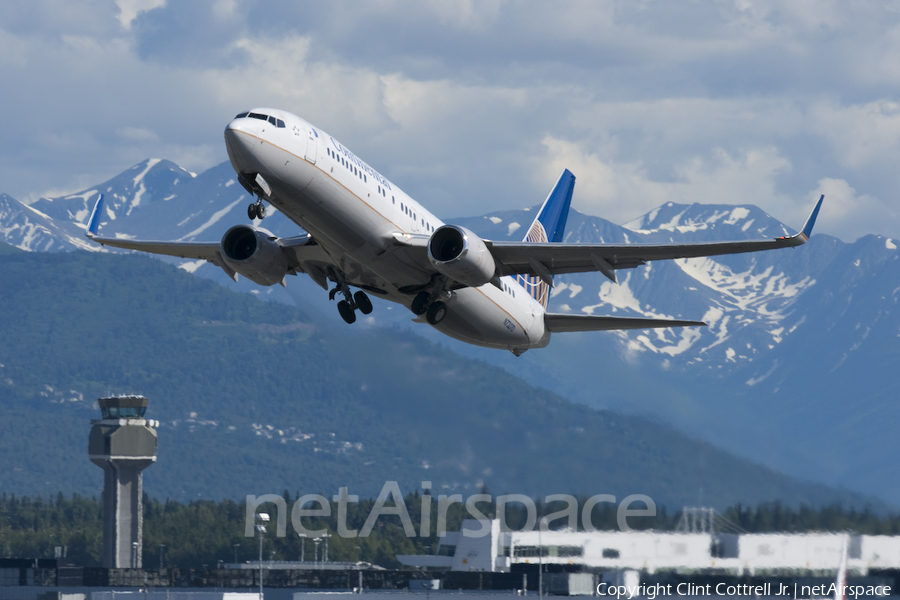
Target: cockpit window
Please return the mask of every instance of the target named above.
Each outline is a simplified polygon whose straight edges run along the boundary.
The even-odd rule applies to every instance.
[[[263,114],[257,113],[252,113],[252,112],[247,115],[248,117],[265,121],[268,120],[268,116]]]
[[[285,123],[283,120],[279,119],[277,119],[277,127],[280,128],[285,128]]]
[[[272,124],[277,126],[277,122],[274,116],[268,116],[268,122]]]
[[[242,112],[235,116],[235,119],[242,118],[244,118],[248,116],[249,112]]]

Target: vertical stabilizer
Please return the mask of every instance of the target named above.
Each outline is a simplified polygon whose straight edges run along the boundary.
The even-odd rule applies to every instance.
[[[555,243],[562,242],[574,188],[575,177],[568,169],[564,169],[545,201],[538,212],[523,241],[533,243]],[[539,276],[535,275],[518,275],[516,281],[536,300],[546,309],[549,301],[550,284]]]

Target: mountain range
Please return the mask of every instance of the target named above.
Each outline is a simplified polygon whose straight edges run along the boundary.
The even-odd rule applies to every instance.
[[[0,489],[17,494],[99,493],[103,474],[87,458],[90,419],[100,417],[95,398],[114,393],[142,393],[150,399],[147,417],[159,420],[159,460],[145,472],[144,491],[160,499],[234,498],[280,492],[336,494],[343,485],[363,498],[376,496],[386,481],[398,481],[403,491],[413,491],[428,480],[437,494],[518,493],[541,498],[549,494],[612,494],[620,501],[632,494],[645,494],[672,512],[688,504],[703,503],[718,507],[778,500],[786,504],[865,506],[884,512],[888,505],[870,497],[796,479],[735,456],[650,419],[577,405],[486,363],[462,356],[421,337],[375,326],[348,328],[324,315],[238,293],[146,257],[88,253],[27,253],[0,246],[0,279],[20,283],[5,290],[0,317],[0,406],[4,429],[0,441]]]
[[[894,441],[900,420],[896,403],[900,379],[895,368],[900,357],[900,254],[895,240],[868,235],[850,244],[816,232],[802,248],[738,256],[656,262],[620,273],[618,286],[595,273],[557,277],[550,309],[562,312],[703,319],[708,328],[556,335],[547,349],[529,352],[517,359],[506,353],[463,346],[413,322],[405,309],[376,301],[376,311],[359,325],[416,334],[453,352],[500,368],[528,383],[597,409],[650,418],[778,471],[879,497],[900,506],[900,480],[895,476],[900,449]],[[90,248],[83,237],[83,224],[98,193],[106,193],[109,202],[100,233],[148,239],[216,240],[233,224],[246,221],[245,207],[250,201],[227,162],[196,176],[165,160],[148,160],[104,183],[70,196],[39,200],[28,207],[8,196],[0,196],[0,239],[24,250],[47,252]],[[793,230],[754,206],[667,204],[623,225],[571,211],[565,242],[678,242],[775,237]],[[169,260],[188,272],[263,298],[296,305],[342,327],[324,292],[309,281],[291,279],[286,287],[261,289],[243,280],[235,284],[214,266],[191,261]],[[444,218],[491,239],[520,239],[533,217],[534,207],[464,218]],[[277,235],[296,235],[299,228],[272,209],[262,225]]]

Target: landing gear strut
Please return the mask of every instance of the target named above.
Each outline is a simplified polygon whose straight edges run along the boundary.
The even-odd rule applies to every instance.
[[[371,313],[373,309],[371,301],[362,289],[353,294],[344,276],[340,271],[334,270],[330,272],[331,278],[338,285],[329,292],[329,299],[333,301],[339,292],[345,297],[338,302],[338,310],[341,316],[346,323],[351,324],[356,321],[356,312],[357,308],[362,314],[366,315]]]

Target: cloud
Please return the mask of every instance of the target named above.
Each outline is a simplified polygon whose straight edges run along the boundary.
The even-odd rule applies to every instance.
[[[847,181],[840,179],[824,178],[818,182],[818,186],[813,191],[813,195],[825,195],[825,202],[819,216],[817,227],[837,232],[839,237],[852,240],[872,232],[872,220],[879,215],[888,222],[896,222],[898,218],[897,206],[891,208],[877,198],[864,194],[859,194]]]
[[[159,141],[159,136],[154,132],[146,128],[124,126],[116,129],[116,135],[123,139],[141,142],[154,142]]]
[[[811,115],[816,131],[829,141],[835,154],[842,165],[851,168],[858,168],[872,162],[883,163],[887,157],[896,157],[900,148],[900,103],[892,100],[880,99],[873,102],[845,106],[832,102],[818,103],[812,107]]]
[[[116,0],[116,3],[119,8],[119,14],[117,18],[124,29],[130,29],[132,23],[140,13],[148,11],[165,5],[167,0]]]
[[[654,180],[640,162],[617,163],[604,159],[573,142],[547,137],[542,141],[548,152],[538,161],[540,177],[543,181],[553,181],[563,168],[569,168],[577,177],[574,207],[583,212],[599,215],[614,222],[625,223],[666,202],[716,204],[756,204],[784,221],[793,216],[788,199],[775,191],[775,180],[781,172],[790,170],[790,163],[772,147],[752,149],[733,155],[720,148],[714,149],[708,154],[681,158],[673,166],[675,178],[665,181]]]
[[[278,106],[299,114],[332,134],[443,217],[538,204],[563,166],[577,173],[576,207],[621,222],[665,202],[755,203],[787,223],[804,219],[819,187],[841,197],[842,222],[829,220],[828,202],[821,218],[822,230],[846,237],[849,230],[900,236],[900,216],[891,208],[900,177],[894,166],[900,162],[900,11],[882,2],[739,0],[718,2],[586,0],[549,4],[528,0],[378,0],[362,4],[345,0],[310,5],[286,1],[222,0],[167,2],[160,0],[39,0],[11,4],[0,15],[0,75],[6,83],[0,104],[9,116],[0,163],[0,190],[20,197],[102,181],[150,155],[190,162],[184,166],[196,172],[226,159],[220,130],[233,115],[252,106]]]

